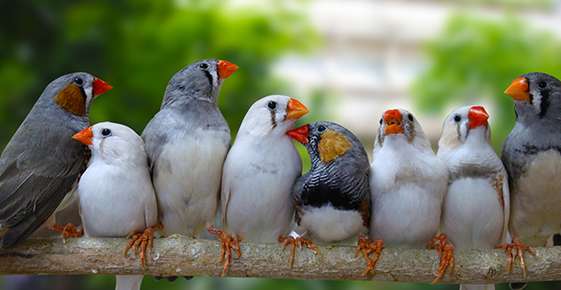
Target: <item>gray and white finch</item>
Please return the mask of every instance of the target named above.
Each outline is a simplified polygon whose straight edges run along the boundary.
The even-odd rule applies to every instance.
[[[224,268],[223,274],[225,274],[231,262],[231,251],[235,249],[240,257],[239,243],[241,239],[253,242],[271,243],[276,242],[279,236],[287,234],[293,217],[293,206],[291,194],[292,187],[297,178],[301,175],[301,160],[295,147],[287,133],[293,126],[296,121],[308,112],[307,108],[296,99],[279,95],[271,95],[263,98],[255,102],[250,108],[242,122],[235,141],[226,159],[223,172],[221,202],[223,230],[209,229],[210,232],[218,236],[222,243]]]
[[[523,251],[532,250],[527,246],[545,246],[548,240],[553,234],[561,232],[561,213],[559,209],[561,205],[561,140],[560,136],[561,128],[561,82],[554,77],[544,73],[537,72],[523,75],[515,79],[510,86],[506,89],[505,93],[513,98],[515,106],[516,120],[514,127],[503,145],[502,159],[509,176],[509,182],[511,193],[511,208],[510,229],[514,242],[506,247],[509,257],[511,270],[513,260],[519,259],[522,269],[526,275]]]
[[[449,174],[449,184],[444,203],[441,224],[441,231],[446,234],[455,247],[461,249],[484,248],[492,249],[503,243],[511,242],[508,232],[508,223],[510,202],[509,198],[508,177],[502,163],[490,143],[490,130],[488,122],[489,116],[483,106],[465,106],[454,111],[445,119],[437,155],[447,166]],[[485,285],[461,285],[459,289],[470,290],[487,290],[496,289],[492,283]]]
[[[131,129],[123,125],[107,122],[103,122],[87,128],[72,137],[90,148],[92,155],[87,168],[80,179],[77,190],[79,194],[82,223],[86,236],[95,237],[125,237],[132,234],[131,241],[125,252],[131,247],[137,248],[140,253],[140,259],[143,266],[145,262],[145,252],[151,248],[154,231],[158,228],[158,214],[156,197],[151,180],[143,140]],[[116,290],[139,290],[143,275],[133,275],[131,276],[117,276]]]
[[[370,221],[371,196],[369,182],[369,173],[370,167],[367,155],[359,139],[350,131],[335,122],[320,121],[288,131],[288,135],[305,146],[310,156],[311,162],[311,169],[305,174],[297,179],[292,191],[295,207],[295,219],[297,227],[288,237],[281,239],[285,245],[292,244],[292,253],[290,265],[292,265],[296,246],[303,244],[315,250],[309,241],[302,237],[308,235],[315,241],[322,243],[331,243],[349,240],[368,232]]]
[[[88,152],[86,147],[70,138],[75,134],[89,125],[88,113],[94,98],[112,88],[107,83],[87,73],[72,73],[60,77],[49,84],[43,92],[0,156],[0,247],[4,248],[9,247],[29,236],[49,218],[75,184],[86,165]]]
[[[385,244],[398,247],[423,248],[438,233],[441,215],[441,209],[447,188],[448,178],[448,172],[443,162],[436,157],[419,123],[411,113],[402,109],[393,109],[385,111],[380,121],[379,131],[374,145],[370,184],[372,195],[372,218],[370,230],[370,237],[375,240],[383,240]],[[447,267],[438,270],[437,278],[442,277]],[[441,255],[445,255],[442,248],[438,250]]]
[[[221,60],[205,60],[190,65],[175,74],[168,84],[160,111],[154,117],[146,127],[142,136],[145,142],[146,152],[150,161],[152,177],[159,204],[159,213],[165,234],[180,234],[197,237],[205,227],[214,221],[218,204],[223,163],[230,145],[230,130],[216,103],[223,81],[237,70],[237,66],[229,62]]]

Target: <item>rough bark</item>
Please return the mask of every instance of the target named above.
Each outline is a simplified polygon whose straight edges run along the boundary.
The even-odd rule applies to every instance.
[[[220,276],[223,265],[219,262],[220,247],[218,242],[207,240],[195,240],[177,236],[173,236],[165,239],[157,239],[144,270],[140,265],[139,260],[133,255],[124,258],[123,251],[127,241],[123,239],[96,239],[82,238],[69,240],[65,243],[58,239],[29,240],[14,248],[0,251],[0,274],[140,274],[164,276]],[[431,282],[439,259],[433,250],[424,250],[386,248],[378,264],[376,274],[366,277],[362,275],[365,264],[361,257],[355,257],[355,245],[343,245],[320,247],[320,252],[317,256],[307,250],[299,251],[292,270],[288,264],[289,249],[284,250],[277,244],[263,245],[242,243],[242,257],[234,260],[227,276],[308,279],[324,279],[385,280],[407,282]],[[441,283],[481,283],[515,281],[524,280],[518,266],[511,275],[506,272],[506,257],[502,250],[467,250],[456,252],[456,265],[454,273],[446,275]],[[537,248],[535,256],[527,255],[528,275],[526,281],[561,280],[561,246],[550,248]]]

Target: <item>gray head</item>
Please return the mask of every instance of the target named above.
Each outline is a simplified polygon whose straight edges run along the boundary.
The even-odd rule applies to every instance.
[[[557,124],[561,119],[561,82],[556,78],[545,73],[537,72],[533,72],[521,76],[515,79],[505,91],[505,93],[513,98],[517,117],[517,121],[524,123],[538,122],[543,123],[552,123]]]
[[[350,131],[338,124],[326,121],[319,121],[291,130],[286,134],[301,143],[305,146],[311,158],[313,167],[320,164],[326,165],[330,164],[349,163],[357,163],[368,167],[368,157],[359,139]]]
[[[162,106],[163,107],[175,105],[183,105],[192,101],[201,101],[215,103],[223,80],[227,78],[239,68],[236,65],[224,60],[209,59],[211,60],[203,60],[192,64],[179,71],[172,77],[167,86]]]
[[[98,96],[113,88],[102,80],[88,73],[78,72],[64,75],[51,82],[46,88],[39,99],[38,103],[46,105],[54,103],[65,111],[75,116],[82,117],[87,117],[92,101]]]

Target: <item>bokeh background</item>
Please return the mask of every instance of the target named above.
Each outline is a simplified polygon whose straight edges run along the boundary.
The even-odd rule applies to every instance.
[[[92,122],[109,120],[126,124],[140,132],[159,107],[167,81],[177,71],[189,63],[204,58],[222,58],[238,64],[241,69],[224,83],[220,99],[220,106],[234,133],[251,102],[265,95],[277,93],[299,97],[313,110],[303,121],[319,119],[335,120],[349,128],[359,136],[367,148],[371,148],[381,113],[388,108],[403,107],[417,115],[434,144],[440,132],[441,121],[452,108],[465,104],[485,104],[490,112],[494,143],[497,150],[513,125],[513,107],[511,101],[501,93],[514,77],[529,71],[543,71],[561,77],[561,0],[419,0],[415,1],[347,0],[274,1],[270,0],[158,0],[105,0],[101,1],[65,0],[0,0],[0,144],[5,145],[46,85],[60,75],[73,71],[88,71],[113,84],[114,89],[97,100],[91,113]],[[146,277],[142,289],[402,289],[457,289],[452,285],[435,286],[397,283],[338,281],[302,281],[255,279],[225,279],[198,277],[190,281],[179,279],[173,283]],[[0,278],[0,289],[113,289],[113,277],[44,277],[13,276]],[[560,289],[561,283],[532,283],[527,289]]]

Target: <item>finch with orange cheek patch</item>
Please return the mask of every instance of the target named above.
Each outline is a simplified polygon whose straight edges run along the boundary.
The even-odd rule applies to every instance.
[[[437,155],[447,166],[449,173],[449,185],[444,204],[441,224],[442,230],[447,236],[456,248],[464,249],[485,248],[494,248],[503,243],[510,242],[510,237],[508,233],[508,225],[510,201],[509,197],[508,178],[502,163],[490,143],[490,130],[488,122],[489,115],[482,106],[467,106],[455,110],[445,119]],[[461,285],[459,289],[468,290],[489,290],[496,289],[492,283],[484,285]]]
[[[70,137],[89,126],[88,112],[95,97],[111,89],[110,85],[88,73],[73,73],[62,76],[50,83],[41,95],[0,156],[0,248],[7,248],[28,237],[52,215],[75,185],[80,175],[85,169],[89,152],[87,148]]]
[[[293,188],[292,193],[296,210],[295,218],[297,227],[289,236],[283,239],[285,244],[292,244],[292,254],[298,245],[303,244],[315,249],[310,242],[302,241],[306,235],[320,243],[332,243],[350,240],[368,232],[370,221],[370,207],[369,164],[368,157],[358,138],[352,132],[334,122],[320,121],[289,131],[288,135],[305,146],[310,156],[312,166],[309,172],[299,178]],[[293,262],[293,256],[290,262],[291,266]],[[369,273],[372,269],[366,269]]]
[[[156,197],[151,180],[143,141],[131,128],[122,125],[103,121],[74,135],[74,139],[88,146],[92,152],[92,156],[86,170],[79,181],[78,190],[80,202],[80,213],[86,236],[94,237],[124,237],[131,235],[131,239],[125,253],[131,248],[139,254],[141,265],[145,265],[147,251],[151,249],[154,232],[160,227],[157,225],[158,219]],[[139,290],[143,275],[117,275],[116,290]]]
[[[410,112],[400,109],[387,110],[380,121],[380,125],[373,152],[370,183],[373,200],[372,217],[370,232],[371,238],[376,240],[381,239],[387,245],[398,247],[423,248],[438,233],[441,215],[441,209],[448,182],[448,173],[444,164],[435,155],[422,129],[420,124]],[[448,257],[450,250],[443,239],[437,249],[441,257]],[[442,264],[437,274],[437,279],[443,276],[447,266],[446,259],[441,259]]]

